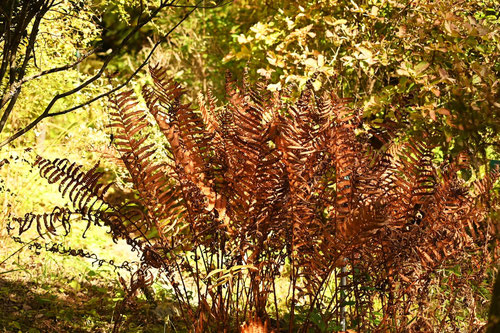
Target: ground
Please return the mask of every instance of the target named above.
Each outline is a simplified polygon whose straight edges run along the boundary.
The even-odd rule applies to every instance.
[[[127,271],[116,271],[109,265],[97,267],[86,259],[49,253],[43,251],[38,255],[25,247],[20,250],[22,246],[4,237],[0,243],[0,332],[26,332],[30,333],[41,332],[111,332],[113,325],[113,314],[119,307],[125,293],[117,278],[119,273],[126,279]],[[154,303],[149,301],[139,292],[131,305],[125,308],[120,332],[169,332],[171,325],[168,297],[157,291]],[[102,235],[102,230],[96,229],[89,233],[88,238],[84,240],[75,236],[73,240],[79,245],[88,244],[97,251],[99,246],[99,256],[120,262],[124,260],[133,260],[135,255],[130,252],[125,244],[115,244]],[[156,290],[163,289],[159,286]]]

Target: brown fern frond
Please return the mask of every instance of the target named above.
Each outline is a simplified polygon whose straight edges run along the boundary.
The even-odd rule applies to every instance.
[[[110,126],[116,129],[115,144],[130,175],[131,180],[141,199],[141,203],[147,208],[147,220],[151,225],[148,229],[154,225],[159,237],[164,240],[165,236],[163,232],[168,226],[164,224],[164,219],[182,211],[181,207],[178,201],[179,196],[175,184],[168,180],[167,168],[165,164],[154,162],[152,157],[155,152],[154,143],[146,144],[149,135],[140,133],[148,126],[145,111],[137,108],[138,101],[131,97],[131,92],[126,92],[118,95],[113,101],[115,111],[110,114],[113,121]]]
[[[189,209],[196,213],[200,208],[208,213],[217,210],[216,217],[227,222],[227,216],[225,212],[226,200],[221,196],[216,194],[213,189],[216,175],[212,171],[221,167],[219,162],[214,164],[213,151],[211,147],[213,135],[209,132],[200,114],[196,112],[188,105],[182,104],[180,100],[183,92],[179,85],[166,78],[166,74],[160,69],[154,67],[150,69],[155,88],[146,86],[143,91],[150,111],[155,118],[162,132],[168,140],[172,156],[178,168],[182,168],[175,173],[180,183],[184,184],[184,197],[188,196],[198,205],[191,205]],[[191,201],[186,204],[190,205]]]
[[[217,113],[216,108],[217,100],[209,89],[205,98],[201,92],[198,96],[198,102],[200,109],[201,116],[208,132],[212,134],[216,133],[219,128],[219,123],[217,117]]]
[[[50,160],[37,156],[34,166],[38,167],[40,175],[50,183],[59,183],[59,190],[64,197],[67,193],[69,198],[76,208],[84,214],[93,208],[95,204],[105,202],[104,198],[107,191],[111,187],[112,183],[108,184],[98,183],[103,173],[97,172],[98,164],[86,172],[80,172],[81,166],[71,162],[66,159],[60,159]],[[95,201],[90,204],[93,199]]]
[[[436,176],[432,162],[432,156],[431,149],[422,143],[413,141],[406,144],[399,157],[396,163],[393,175],[393,181],[396,186],[392,187],[394,198],[391,205],[391,209],[397,213],[393,215],[394,226],[403,226],[413,221],[420,208],[434,193],[436,186]]]
[[[218,105],[213,96],[199,97],[199,111],[182,101],[183,89],[167,77],[165,68],[151,67],[153,84],[142,89],[147,109],[142,111],[130,92],[117,95],[113,101],[112,126],[116,131],[115,142],[134,189],[134,199],[108,200],[106,193],[110,185],[101,184],[97,166],[87,172],[66,160],[36,159],[40,174],[52,183],[58,183],[60,191],[73,203],[74,209],[36,215],[31,213],[13,220],[22,235],[31,227],[53,236],[59,223],[69,230],[69,214],[79,215],[90,223],[109,226],[114,239],[122,238],[142,254],[140,271],[128,290],[133,294],[138,287],[149,284],[147,269],[152,267],[170,283],[188,328],[194,331],[263,331],[284,328],[303,331],[329,330],[345,321],[361,331],[416,330],[418,325],[428,329],[454,317],[453,305],[435,292],[437,287],[466,295],[462,303],[475,300],[466,290],[470,283],[483,279],[493,260],[494,229],[491,214],[499,203],[491,191],[496,175],[491,175],[470,184],[462,180],[459,171],[465,168],[467,159],[451,160],[441,166],[436,164],[430,138],[408,138],[400,134],[399,125],[388,122],[372,126],[364,122],[360,110],[348,108],[348,100],[338,98],[332,93],[317,94],[310,81],[296,102],[266,90],[267,82],[251,85],[245,76],[241,87],[229,75],[226,84],[227,104]],[[165,139],[166,157],[156,153],[148,135],[147,110],[152,115]],[[432,309],[430,299],[439,299],[440,308]],[[280,306],[282,302],[288,306],[284,317]]]
[[[15,217],[11,219],[19,225],[18,230],[18,235],[21,236],[25,232],[31,229],[32,224],[36,222],[36,229],[40,237],[44,238],[46,234],[57,235],[57,228],[62,227],[65,231],[64,235],[68,235],[71,229],[71,225],[69,222],[72,212],[65,208],[55,207],[51,213],[35,214],[31,213],[27,213],[21,218]],[[13,229],[10,225],[8,229],[13,230]]]
[[[132,247],[139,249],[143,248],[142,243],[147,243],[149,240],[146,234],[151,228],[151,223],[140,209],[132,202],[120,207],[116,207],[108,203],[106,199],[106,194],[113,183],[105,184],[99,182],[103,172],[97,172],[98,164],[86,172],[80,171],[81,167],[75,163],[71,163],[66,159],[60,159],[50,160],[37,156],[34,166],[39,168],[40,175],[50,183],[59,183],[59,190],[63,196],[67,195],[74,207],[74,213],[79,215],[88,222],[84,232],[84,235],[92,224],[98,225],[102,222],[113,230],[113,239],[124,238]]]

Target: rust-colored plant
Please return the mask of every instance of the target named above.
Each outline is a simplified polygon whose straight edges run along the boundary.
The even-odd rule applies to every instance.
[[[457,172],[464,166],[451,160],[437,167],[425,138],[401,142],[395,125],[371,128],[364,125],[358,110],[348,108],[345,101],[327,93],[320,96],[309,86],[296,103],[289,103],[278,93],[266,92],[262,83],[253,88],[245,82],[241,88],[229,75],[227,82],[228,105],[218,106],[213,96],[199,97],[199,111],[182,102],[183,90],[166,76],[162,68],[150,68],[154,84],[142,89],[148,110],[166,139],[162,147],[148,137],[148,115],[129,91],[113,98],[112,125],[116,146],[137,196],[121,204],[111,203],[106,194],[111,184],[103,185],[95,168],[87,172],[65,159],[48,160],[38,156],[35,165],[49,182],[60,184],[59,189],[74,204],[72,209],[55,208],[52,213],[14,218],[20,235],[34,224],[39,232],[57,233],[57,223],[69,233],[71,215],[79,215],[90,224],[108,226],[115,239],[123,238],[142,254],[139,280],[132,283],[134,291],[149,281],[148,272],[154,269],[168,280],[175,293],[184,321],[191,331],[263,330],[288,331],[336,331],[350,327],[362,331],[442,331],[443,326],[476,328],[481,325],[475,314],[477,295],[470,292],[472,283],[482,281],[493,254],[493,227],[490,216],[496,200],[491,194],[494,179],[488,176],[471,185],[463,182]],[[434,292],[440,289],[447,300],[436,307],[431,301],[444,297]],[[466,322],[456,323],[458,315]]]

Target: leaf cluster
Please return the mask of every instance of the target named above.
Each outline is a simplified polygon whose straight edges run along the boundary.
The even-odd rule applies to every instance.
[[[365,119],[376,123],[395,119],[399,110],[411,125],[407,130],[410,135],[428,134],[447,151],[456,155],[463,150],[469,150],[480,159],[493,158],[492,151],[498,151],[499,115],[498,93],[499,55],[499,22],[497,5],[491,1],[450,2],[446,1],[323,1],[305,1],[276,8],[274,12],[259,17],[259,22],[235,35],[232,50],[224,59],[231,64],[248,63],[253,68],[257,68],[260,75],[272,77],[271,90],[279,89],[289,82],[297,83],[300,91],[314,74],[319,74],[314,83],[316,89],[325,84],[336,89],[340,96],[354,98],[355,105],[362,107]],[[264,6],[262,1],[254,7]]]
[[[471,281],[480,281],[492,261],[495,226],[490,215],[498,206],[491,191],[497,174],[488,175],[472,184],[463,183],[457,172],[464,167],[464,160],[448,159],[438,167],[433,161],[432,144],[426,139],[404,141],[403,130],[393,123],[375,127],[364,122],[359,110],[346,107],[347,101],[330,92],[316,93],[311,80],[296,102],[287,102],[286,92],[269,92],[265,81],[252,86],[244,76],[241,86],[229,75],[226,82],[227,104],[220,107],[211,93],[199,97],[199,110],[183,102],[184,90],[168,77],[164,68],[150,67],[152,84],[143,87],[144,109],[131,92],[121,93],[112,100],[111,127],[116,131],[114,143],[137,196],[118,204],[109,200],[108,192],[112,185],[101,183],[96,166],[85,173],[76,165],[64,159],[49,160],[38,156],[35,166],[42,177],[58,185],[61,193],[69,198],[72,208],[64,213],[78,215],[90,225],[107,226],[114,239],[123,239],[141,253],[141,265],[129,284],[131,293],[151,283],[153,267],[172,286],[182,318],[195,331],[234,329],[251,320],[277,330],[328,330],[344,325],[364,331],[393,329],[411,331],[452,324],[460,302],[467,303],[478,295],[463,296],[462,291],[470,290]],[[54,234],[59,220],[66,230],[70,220],[61,218],[61,208],[52,213],[13,219],[19,227],[10,227],[21,235],[33,224]],[[434,314],[429,311],[434,287],[443,283],[445,277],[456,298]],[[164,155],[156,153],[155,143],[150,141],[148,115],[152,116],[163,138]],[[458,266],[464,277],[444,276],[441,272]],[[471,317],[476,310],[471,304],[467,309]],[[477,322],[469,321],[466,327],[477,328]],[[278,304],[285,304],[285,314]]]

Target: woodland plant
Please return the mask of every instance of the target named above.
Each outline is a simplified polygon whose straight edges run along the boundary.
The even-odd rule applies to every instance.
[[[150,284],[156,274],[168,280],[176,299],[180,316],[187,330],[196,332],[241,330],[308,331],[336,331],[351,328],[361,331],[411,331],[473,330],[482,326],[484,296],[474,291],[485,279],[495,256],[494,226],[491,216],[498,204],[492,190],[496,174],[492,173],[470,184],[459,178],[460,170],[467,167],[464,158],[436,163],[427,137],[405,141],[400,138],[398,124],[387,122],[377,127],[364,124],[359,110],[346,107],[347,102],[328,92],[316,93],[309,82],[296,103],[287,102],[286,92],[268,92],[265,81],[251,87],[245,78],[241,86],[229,75],[226,84],[228,104],[219,106],[211,94],[199,97],[199,111],[182,101],[183,88],[167,78],[165,69],[153,66],[150,70],[153,83],[142,88],[146,111],[132,91],[121,93],[112,99],[111,125],[116,148],[136,195],[125,200],[111,200],[114,183],[102,183],[98,165],[88,171],[64,158],[52,160],[37,156],[33,167],[50,183],[59,184],[59,191],[71,201],[70,207],[56,207],[52,212],[11,218],[10,230],[18,240],[30,228],[52,237],[69,232],[75,216],[91,225],[106,227],[115,240],[123,239],[142,256],[128,288],[130,294]],[[63,249],[52,243],[36,243],[38,248],[98,259],[85,251]],[[166,140],[157,143],[148,133],[153,128],[150,115]]]
[[[73,113],[78,110],[88,110],[92,103],[94,111],[104,98],[127,85],[144,68],[155,51],[191,14],[202,6],[204,12],[225,5],[221,1],[147,0],[143,1],[127,0],[97,0],[93,1],[79,0],[4,0],[0,4],[0,148],[35,130],[52,135],[45,127],[50,119]],[[149,48],[146,53],[137,54],[147,43]],[[174,16],[165,24],[165,17]],[[154,42],[144,36],[153,36]],[[135,58],[134,64],[130,60],[130,55]],[[157,26],[159,22],[163,22],[161,29]],[[114,86],[109,85],[110,80]]]
[[[341,97],[352,97],[356,106],[362,106],[364,120],[376,123],[396,119],[396,109],[400,118],[412,123],[407,132],[432,134],[432,138],[444,150],[456,155],[463,150],[469,150],[474,164],[479,160],[498,159],[498,146],[500,130],[498,116],[500,112],[498,81],[500,70],[500,20],[498,1],[485,0],[451,1],[406,0],[402,1],[386,0],[359,1],[355,0],[306,0],[285,2],[253,1],[247,5],[258,13],[258,21],[250,28],[235,30],[232,51],[223,58],[232,68],[243,65],[258,69],[259,74],[271,77],[272,83],[268,89],[278,89],[291,81],[303,87],[308,79],[319,73],[313,85],[317,88],[324,84],[332,85]],[[275,9],[265,12],[258,9],[269,6]]]

